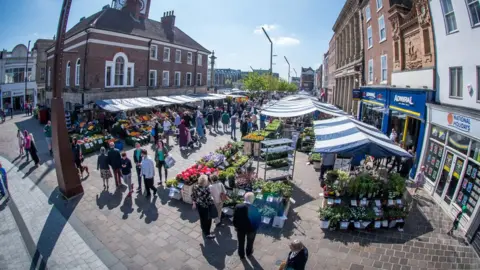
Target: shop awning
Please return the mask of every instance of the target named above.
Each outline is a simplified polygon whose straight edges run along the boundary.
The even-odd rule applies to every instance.
[[[133,102],[129,101],[125,100],[127,99],[110,99],[108,100],[97,100],[95,103],[101,108],[107,111],[113,112],[124,111],[130,110],[138,108],[138,106],[131,103]]]
[[[193,103],[201,100],[187,95],[173,95],[171,96],[161,96],[153,97],[153,99],[173,104],[178,104]]]
[[[284,100],[288,101],[293,100],[306,99],[310,99],[316,101],[318,101],[318,98],[309,95],[305,95],[298,94],[294,95],[290,95],[283,98],[280,100]]]
[[[268,116],[277,117],[295,117],[307,114],[315,111],[319,111],[333,116],[342,116],[347,115],[345,112],[330,104],[316,101],[309,99],[301,99],[299,100],[282,100],[272,104],[272,103],[262,106],[261,113]]]
[[[383,133],[374,127],[347,116],[343,116],[326,120],[314,121],[314,130],[316,139],[313,151],[321,153],[338,153],[350,155],[363,154],[367,154],[379,158],[396,156],[407,157],[412,157],[409,153],[394,143]]]
[[[192,94],[190,95],[187,96],[197,99],[204,100],[218,100],[225,99],[226,97],[225,95],[217,94]]]

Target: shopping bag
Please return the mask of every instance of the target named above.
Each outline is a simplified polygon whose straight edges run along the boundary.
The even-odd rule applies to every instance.
[[[209,205],[208,209],[209,213],[209,217],[210,219],[214,219],[218,217],[218,213],[217,209],[214,204],[210,204],[212,205]]]
[[[166,163],[167,168],[170,168],[174,166],[176,162],[173,157],[169,156],[167,156],[165,160],[165,165]]]

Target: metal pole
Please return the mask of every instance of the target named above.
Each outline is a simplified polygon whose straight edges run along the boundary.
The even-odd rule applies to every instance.
[[[285,55],[284,58],[288,65],[288,78],[287,82],[290,82],[290,64],[287,58],[286,57]]]
[[[72,0],[63,0],[63,2],[57,30],[57,37],[54,55],[54,70],[53,74],[56,78],[53,80],[52,101],[52,129],[53,147],[56,171],[59,190],[67,199],[83,193],[83,188],[76,168],[73,162],[73,154],[71,150],[68,133],[65,120],[64,102],[62,96],[62,79],[64,75],[63,70],[63,55],[65,36],[69,13]]]
[[[24,100],[23,98],[24,105],[27,104],[27,100],[26,99],[27,95],[27,91],[28,73],[28,65],[29,57],[30,45],[31,41],[29,39],[28,43],[27,52],[26,63],[24,76],[25,76],[24,80],[25,84],[24,95]],[[32,71],[33,73],[33,70]]]
[[[269,41],[271,45],[270,48],[270,75],[274,74],[272,73],[273,69],[272,71],[273,55],[273,43],[265,29],[262,26],[262,29],[264,33]]]

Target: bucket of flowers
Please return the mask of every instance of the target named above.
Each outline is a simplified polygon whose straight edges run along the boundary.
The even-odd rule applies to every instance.
[[[273,217],[275,217],[277,213],[277,210],[274,208],[268,205],[264,205],[263,207],[259,209],[261,216],[262,223],[266,224],[270,224],[271,221]]]
[[[371,211],[373,211],[374,210],[361,206],[359,207],[350,208],[352,220],[353,220],[354,226],[357,229],[364,229],[370,224],[372,219],[372,215]],[[373,216],[375,215],[373,212]]]
[[[323,208],[322,207],[318,210],[319,214],[320,222],[320,227],[323,229],[328,229],[330,225],[330,221],[331,219],[334,215],[335,214],[333,208],[328,206]]]

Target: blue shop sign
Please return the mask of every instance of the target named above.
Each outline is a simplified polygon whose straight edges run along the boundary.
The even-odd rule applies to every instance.
[[[386,99],[386,95],[385,91],[366,90],[362,90],[362,99],[364,100],[377,101],[375,102],[385,103]]]
[[[389,104],[391,109],[395,109],[398,108],[403,111],[414,115],[424,117],[425,109],[425,105],[427,100],[427,96],[425,91],[411,92],[403,92],[393,91],[390,93]]]

